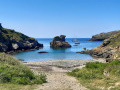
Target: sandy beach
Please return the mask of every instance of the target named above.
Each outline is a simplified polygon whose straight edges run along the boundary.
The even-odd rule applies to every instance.
[[[57,60],[41,61],[40,61],[27,62],[23,63],[30,67],[30,69],[34,71],[35,73],[40,72],[45,73],[47,77],[47,83],[41,84],[43,85],[38,85],[36,88],[36,90],[88,90],[80,84],[75,78],[67,75],[66,72],[69,72],[76,68],[83,68],[87,62],[97,62],[95,61],[101,62],[105,62],[105,60],[103,59],[92,59],[90,60]]]

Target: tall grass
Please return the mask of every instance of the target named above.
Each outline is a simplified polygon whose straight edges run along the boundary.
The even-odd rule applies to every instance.
[[[24,65],[15,58],[9,55],[2,53],[0,53],[0,83],[6,83],[21,84],[25,84],[23,85],[30,84],[41,84],[45,82],[46,82],[46,76],[43,74],[38,75],[34,75],[34,74],[28,67]]]
[[[85,67],[82,69],[76,69],[71,72],[68,72],[68,76],[69,75],[76,77],[81,83],[87,87],[92,90],[94,89],[98,89],[102,88],[106,89],[111,86],[114,86],[116,82],[120,82],[120,61],[112,61],[109,63],[105,63],[95,62],[87,63]]]

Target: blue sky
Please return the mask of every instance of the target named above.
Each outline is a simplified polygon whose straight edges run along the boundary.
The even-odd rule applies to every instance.
[[[95,34],[101,33],[102,32],[106,32],[116,30],[120,30],[120,0],[0,0],[0,22],[2,23],[3,27],[14,29],[27,35],[32,37],[43,38],[47,37],[45,38],[53,37],[57,35],[63,34],[67,36],[68,38],[70,37],[74,37],[81,38],[90,37]]]

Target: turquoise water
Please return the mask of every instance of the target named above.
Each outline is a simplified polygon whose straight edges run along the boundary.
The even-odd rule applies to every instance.
[[[57,49],[55,50],[50,48],[50,44],[49,43],[53,40],[49,38],[45,38],[39,39],[39,38],[37,39],[39,43],[43,43],[44,44],[44,48],[42,49],[37,50],[33,51],[31,51],[21,52],[15,55],[14,56],[19,59],[23,59],[27,62],[28,61],[38,61],[53,60],[65,60],[80,59],[92,59],[92,57],[91,56],[86,54],[80,54],[75,52],[80,51],[82,51],[84,46],[86,48],[88,49],[91,49],[95,47],[100,45],[102,42],[100,41],[89,41],[88,42],[89,38],[80,38],[76,39],[80,42],[80,45],[76,46],[73,46],[74,45],[74,42],[71,42],[75,39],[71,38],[68,38],[66,39],[72,46],[71,48],[63,49]],[[36,53],[40,51],[46,51],[50,53]]]

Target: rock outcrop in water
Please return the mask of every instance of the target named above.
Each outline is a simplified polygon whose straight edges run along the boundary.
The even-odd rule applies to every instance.
[[[38,49],[43,47],[43,44],[38,43],[35,39],[27,36],[23,34],[10,29],[3,28],[1,24],[0,25],[0,52],[7,52],[5,53],[11,52],[15,52],[22,51],[31,50]]]
[[[45,51],[44,51],[40,51],[37,53],[49,53]]]
[[[102,41],[111,37],[111,36],[117,34],[115,33],[120,33],[120,31],[111,31],[113,32],[104,33],[96,34],[98,35],[93,35],[91,39],[88,41]]]
[[[62,35],[54,37],[52,41],[50,43],[51,48],[70,48],[71,46],[65,39],[66,36],[65,35]]]
[[[119,60],[120,58],[120,33],[118,33],[114,35],[107,39],[105,39],[101,45],[93,49],[85,51],[77,52],[79,53],[86,54],[90,54],[91,56],[103,58],[110,59],[115,59]]]

